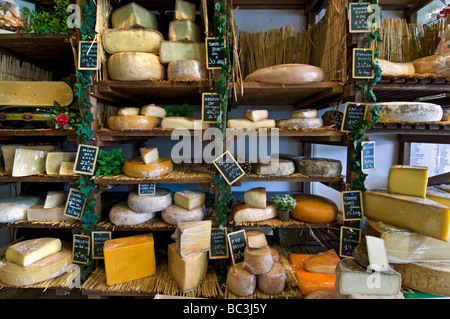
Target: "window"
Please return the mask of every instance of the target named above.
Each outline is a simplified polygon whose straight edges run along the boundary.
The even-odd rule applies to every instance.
[[[415,166],[428,166],[428,173],[429,177],[445,173],[450,172],[450,144],[443,144],[421,143],[411,143],[410,161],[410,165]]]

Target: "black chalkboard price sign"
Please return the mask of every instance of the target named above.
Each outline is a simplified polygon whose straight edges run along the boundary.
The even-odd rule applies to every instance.
[[[361,161],[361,165],[362,171],[366,171],[375,170],[375,141],[370,141],[366,142],[362,142]]]
[[[84,210],[85,202],[85,198],[83,194],[79,191],[75,189],[70,189],[69,192],[65,207],[64,213],[63,214],[72,218],[76,219],[80,219],[83,214]]]
[[[345,104],[345,108],[342,122],[341,127],[341,131],[344,132],[350,132],[351,128],[351,126],[356,125],[361,118],[365,119],[367,111],[368,105],[367,103],[356,103],[348,102]]]
[[[78,70],[95,70],[99,69],[98,60],[98,42],[94,41],[79,41],[78,60]]]
[[[239,231],[233,232],[228,234],[228,241],[232,259],[233,265],[235,265],[243,262],[244,258],[244,251],[246,247],[246,237],[245,230],[241,230]]]
[[[353,54],[352,73],[354,79],[373,79],[375,74],[374,71],[374,49],[365,49],[353,48]]]
[[[155,183],[151,183],[153,184],[139,184],[138,187],[138,195],[154,195],[156,190],[156,186]]]
[[[103,249],[105,241],[110,240],[111,238],[111,232],[109,231],[93,231],[92,233],[91,231],[92,252],[92,258],[95,259],[102,259],[104,258]]]
[[[73,237],[72,257],[72,261],[75,263],[83,264],[87,264],[89,258],[90,250],[90,237],[85,235],[74,234]]]
[[[202,93],[202,121],[205,123],[217,123],[217,121],[220,115],[221,99],[221,95],[216,93]]]
[[[230,186],[246,174],[242,168],[234,158],[229,151],[227,151],[213,161],[213,163],[223,177]]]
[[[228,258],[229,256],[229,252],[227,240],[227,228],[222,228],[216,227],[211,229],[211,243],[209,253],[209,258],[211,259],[215,259]]]
[[[361,230],[357,228],[342,226],[340,232],[340,239],[339,256],[342,257],[349,257],[353,258],[352,254],[355,248],[357,247],[361,240]]]
[[[86,175],[94,175],[95,166],[97,159],[99,147],[87,145],[79,144],[78,149],[73,170],[74,172]]]
[[[349,20],[349,33],[361,33],[370,32],[370,28],[368,23],[369,13],[369,9],[370,3],[349,3],[349,15],[348,13]]]
[[[207,37],[205,40],[207,67],[207,69],[219,69],[224,65],[226,64],[226,60],[223,51],[222,51],[224,47],[224,42],[219,40],[219,38],[214,37],[216,38]]]
[[[341,196],[343,212],[343,221],[351,221],[362,220],[364,217],[364,213],[362,199],[362,191],[345,191],[341,192]]]

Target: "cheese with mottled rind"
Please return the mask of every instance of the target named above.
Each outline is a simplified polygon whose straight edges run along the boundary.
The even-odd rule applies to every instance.
[[[172,237],[175,240],[177,252],[183,257],[186,257],[193,254],[205,251],[209,251],[211,244],[211,232],[212,224],[211,220],[206,220],[204,221],[198,221],[182,222],[177,224],[177,228]]]
[[[279,262],[273,262],[271,269],[267,273],[261,274],[257,276],[257,285],[260,290],[265,293],[270,295],[274,295],[282,293],[285,289],[287,276],[286,271],[283,265]]]
[[[388,181],[387,188],[389,193],[412,196],[420,197],[425,198],[427,188],[428,180],[428,167],[422,166],[394,165],[389,169],[388,177]]]
[[[109,218],[112,223],[117,226],[128,226],[137,225],[152,220],[156,216],[156,212],[143,213],[139,213],[132,210],[126,202],[122,202],[117,204],[113,205],[109,213]]]
[[[61,240],[59,238],[41,237],[43,238],[38,238],[26,240],[19,242],[8,247],[6,251],[6,260],[8,261],[24,267],[28,266],[35,262],[52,254],[56,253],[61,250],[62,246]]]
[[[443,110],[441,106],[433,103],[417,102],[385,102],[369,104],[367,115],[368,113],[367,119],[370,121],[372,117],[372,111],[376,105],[379,109],[378,116],[379,114],[378,122],[383,123],[404,123],[408,124],[423,123],[441,121],[443,114]]]
[[[170,81],[176,81],[199,82],[204,81],[208,79],[208,71],[204,63],[196,60],[175,60],[169,62],[167,66],[167,79]]]
[[[450,51],[445,53],[432,55],[417,59],[412,62],[414,66],[416,74],[431,74],[442,77],[450,77],[449,63],[450,65]]]
[[[293,119],[288,119],[278,120],[275,125],[279,128],[303,129],[315,129],[323,127],[323,122],[322,118],[291,118]]]
[[[174,193],[174,204],[175,204],[187,210],[191,210],[198,207],[202,206],[205,204],[206,196],[204,192],[193,190],[182,190]]]
[[[66,162],[76,161],[75,160],[75,154],[71,152],[50,152],[47,154],[45,168],[46,166],[46,173],[49,175],[59,175],[61,163],[65,161]]]
[[[275,128],[276,124],[275,120],[271,119],[262,119],[258,121],[253,121],[246,118],[244,119],[229,119],[227,122],[227,126],[228,128],[239,129],[252,129],[271,128]]]
[[[335,159],[323,158],[306,158],[308,157],[300,158],[300,157],[295,159],[297,173],[307,176],[333,177],[337,177],[341,175],[342,167],[341,161]]]
[[[12,177],[18,177],[29,176],[38,174],[45,173],[46,169],[45,165],[48,152],[39,150],[25,149],[17,148],[15,154],[12,172]]]
[[[162,34],[156,30],[148,29],[136,29],[108,29],[103,32],[102,39],[102,43],[104,48],[107,53],[112,54],[123,52],[145,52],[157,54],[159,53],[159,48],[160,42],[164,39]]]
[[[142,52],[122,52],[111,55],[108,59],[108,72],[111,79],[119,81],[155,81],[164,80],[166,77],[166,71],[165,66],[161,64],[160,58],[156,55],[152,53]]]
[[[256,163],[252,163],[252,172],[259,175],[283,176],[291,175],[291,174],[295,173],[295,165],[293,161],[284,159],[280,159],[276,160],[272,159],[267,163],[259,161]]]
[[[169,41],[187,41],[200,42],[201,38],[200,28],[194,21],[186,20],[174,20],[169,22],[169,31],[168,35]]]
[[[206,210],[204,206],[198,207],[191,210],[187,210],[179,206],[173,204],[161,212],[161,216],[163,220],[167,223],[172,225],[176,225],[181,222],[195,221],[199,221],[203,219],[206,215]]]
[[[131,191],[128,196],[127,202],[130,209],[138,213],[153,213],[161,211],[165,209],[171,205],[173,201],[173,194],[171,190],[164,188],[157,187],[154,194],[144,195],[139,195],[137,191]]]
[[[158,25],[156,17],[151,11],[133,2],[113,11],[111,15],[111,22],[112,28],[121,28],[126,29],[133,28],[158,29]]]
[[[206,64],[206,51],[204,42],[197,42],[175,41],[161,41],[160,46],[160,50],[159,55],[161,59],[161,63],[166,64],[172,61],[179,60],[196,60]]]
[[[173,163],[171,159],[167,157],[161,157],[153,163],[147,164],[144,163],[141,158],[134,158],[126,161],[123,168],[124,174],[130,177],[143,178],[151,178],[163,176],[168,174],[172,171],[173,167]]]
[[[245,222],[253,222],[266,220],[274,218],[278,216],[277,207],[273,202],[268,201],[265,209],[257,208],[253,207],[243,203],[236,205],[233,211],[233,220],[238,223]]]
[[[243,297],[248,296],[253,294],[256,288],[257,284],[257,276],[244,269],[242,263],[235,265],[231,265],[228,270],[226,282],[227,286],[227,290],[231,291],[235,295]]]

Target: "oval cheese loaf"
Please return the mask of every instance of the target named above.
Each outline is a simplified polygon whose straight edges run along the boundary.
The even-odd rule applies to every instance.
[[[305,129],[315,129],[323,127],[323,120],[320,118],[294,118],[290,119],[278,120],[275,125],[279,128]]]
[[[412,61],[414,66],[416,74],[432,74],[441,77],[450,77],[450,52],[446,53],[438,54],[429,56]]]
[[[285,287],[287,275],[284,266],[279,262],[273,262],[272,266],[269,272],[263,274],[257,275],[257,284],[259,289],[265,293],[270,295],[277,294],[283,292]]]
[[[122,202],[113,206],[110,211],[109,216],[110,221],[117,226],[127,225],[125,226],[137,225],[152,220],[156,216],[156,212],[144,213],[140,213],[136,212],[129,208],[127,202]]]
[[[172,196],[173,194],[171,190],[163,188],[156,188],[155,194],[149,195],[139,195],[137,191],[130,192],[127,200],[129,208],[137,213],[152,213],[164,210],[172,204],[173,198]]]
[[[269,246],[265,246],[260,248],[249,248],[247,245],[244,251],[244,257],[243,268],[253,274],[263,274],[269,272],[272,266],[273,262],[273,258]]]
[[[391,62],[387,60],[383,59],[378,59],[378,63],[382,71],[381,75],[383,76],[398,77],[410,77],[415,75],[415,68],[413,63],[409,62],[403,63],[399,63]]]
[[[112,28],[139,28],[152,29],[157,30],[158,26],[156,16],[149,10],[133,2],[113,11],[111,15],[111,22]]]
[[[291,216],[296,219],[306,222],[311,223],[329,223],[335,220],[337,216],[338,212],[338,207],[333,201],[326,198],[322,196],[311,194],[296,194],[291,196],[296,200],[296,206],[291,212]]]
[[[182,81],[197,82],[204,81],[208,79],[208,73],[206,67],[202,62],[195,60],[175,60],[170,62],[167,66],[167,79],[170,81]]]
[[[27,208],[34,206],[43,202],[43,198],[38,197],[34,196],[17,196],[19,197],[8,198],[0,200],[0,222],[6,223],[9,222],[25,219],[27,218]]]
[[[137,158],[131,159],[126,161],[123,168],[124,174],[131,177],[142,178],[152,178],[167,175],[172,171],[173,167],[173,163],[171,159],[167,157],[160,157],[159,159],[149,164],[144,163],[141,158]]]
[[[162,34],[156,30],[148,29],[108,29],[103,32],[102,39],[103,47],[107,53],[112,54],[124,52],[145,52],[157,54],[159,53],[159,48],[160,42],[164,39]]]
[[[158,106],[157,106],[153,104],[148,104],[150,105],[145,105],[141,108],[140,113],[141,115],[152,116],[160,118],[164,118],[167,114],[165,108]]]
[[[278,215],[276,205],[272,202],[268,201],[266,208],[262,209],[253,207],[243,203],[236,205],[233,211],[233,220],[236,222],[253,222],[265,220],[277,217]]]
[[[188,210],[174,204],[173,204],[161,212],[161,216],[165,222],[172,225],[176,225],[181,222],[199,221],[203,219],[206,215],[206,210],[204,206],[198,207],[191,210]]]
[[[302,175],[311,176],[332,177],[336,177],[340,176],[342,170],[342,166],[341,161],[333,159],[321,158],[296,158],[296,171]]]
[[[154,116],[140,115],[119,115],[115,116],[110,116],[108,119],[108,125],[111,130],[145,130],[152,129],[158,126],[159,122],[158,118]]]
[[[204,130],[211,127],[210,123],[205,123],[200,119],[184,117],[166,117],[162,119],[161,123],[161,127],[164,129],[172,129],[172,130],[176,129],[199,130]]]
[[[111,55],[108,60],[108,72],[111,79],[119,81],[144,81],[142,80],[153,81],[164,80],[166,76],[166,72],[165,68],[161,63],[159,57],[151,53],[141,52],[122,52]]]
[[[324,73],[321,68],[305,64],[281,64],[259,69],[245,77],[245,81],[250,82],[262,82],[266,83],[289,84],[300,84],[316,82],[320,82],[324,80]]]
[[[6,251],[6,260],[8,261],[24,267],[28,266],[39,260],[57,252],[61,250],[62,246],[60,239],[47,237],[41,237],[43,238],[38,238],[26,240],[19,242],[8,247]]]
[[[378,103],[370,104],[368,110],[368,120],[370,120],[375,104],[379,109],[379,117],[378,122],[383,123],[411,123],[409,124],[441,121],[443,114],[443,110],[441,106],[433,103],[417,102],[385,102],[383,103]]]
[[[295,173],[295,165],[293,161],[285,159],[278,159],[278,161],[272,160],[267,163],[260,162],[252,163],[252,172],[259,175],[283,176],[291,175],[291,174]]]
[[[226,282],[227,286],[227,289],[237,296],[248,296],[254,293],[257,283],[257,279],[255,275],[251,273],[244,269],[242,263],[235,265],[231,265],[227,273],[227,278]]]

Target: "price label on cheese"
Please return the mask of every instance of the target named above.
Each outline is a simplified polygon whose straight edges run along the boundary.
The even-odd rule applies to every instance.
[[[370,3],[349,3],[349,11],[348,15],[349,19],[349,33],[359,33],[370,32],[369,23],[368,23]]]
[[[78,70],[95,70],[99,69],[98,58],[98,42],[94,41],[79,41],[78,60]]]
[[[366,171],[375,170],[375,141],[370,141],[366,142],[362,142],[361,161],[361,165],[362,171]]]
[[[352,126],[356,125],[360,119],[365,119],[367,111],[368,105],[367,103],[356,103],[348,102],[345,104],[345,108],[342,122],[341,127],[341,131],[344,132],[350,132]]]
[[[202,121],[206,123],[217,123],[218,119],[220,115],[221,99],[221,95],[216,93],[202,93]]]
[[[93,231],[92,233],[91,231],[92,251],[92,258],[95,259],[103,259],[104,257],[103,249],[105,241],[110,240],[111,238],[111,232],[109,231]]]
[[[212,259],[228,258],[229,256],[229,251],[227,241],[227,232],[226,228],[221,228],[217,227],[211,229],[211,240],[209,254],[209,258]]]
[[[63,214],[72,218],[76,219],[80,219],[83,214],[85,205],[85,198],[83,194],[79,191],[75,189],[70,189],[66,203],[64,212]]]
[[[343,221],[353,221],[360,220],[364,219],[363,205],[362,200],[362,191],[345,191],[341,192],[341,196],[343,212]]]
[[[352,70],[353,78],[358,79],[374,79],[374,49],[365,49],[353,48],[353,57]]]
[[[75,234],[73,236],[72,258],[73,263],[87,264],[89,258],[90,248],[90,238],[91,237],[83,235]]]
[[[86,145],[80,144],[78,147],[77,155],[76,156],[75,163],[73,171],[77,173],[88,175],[94,175],[95,166],[97,159],[99,147],[95,146]]]
[[[361,240],[361,230],[357,228],[342,226],[340,230],[340,239],[339,256],[342,257],[353,257],[352,254],[355,248],[357,247]]]
[[[220,39],[218,38],[206,38],[205,41],[206,46],[207,62],[207,69],[220,69],[224,64],[225,66],[226,62],[225,56],[223,50],[225,45],[224,41],[220,41]]]
[[[246,237],[245,230],[241,230],[239,231],[233,232],[228,234],[228,241],[232,259],[233,265],[235,265],[243,262],[244,260],[244,253],[246,246]]]
[[[242,168],[234,158],[228,150],[212,162],[229,185],[231,185],[241,178],[241,177],[245,176],[245,172]]]

